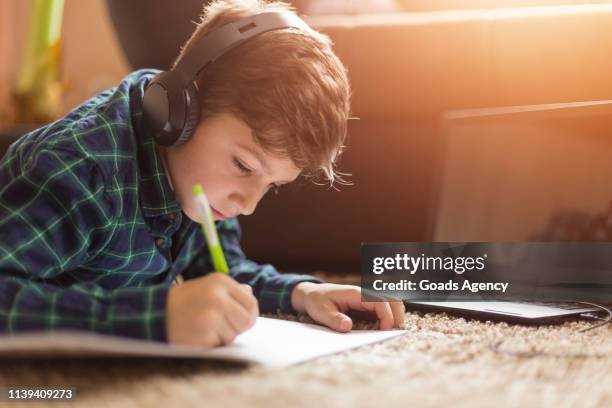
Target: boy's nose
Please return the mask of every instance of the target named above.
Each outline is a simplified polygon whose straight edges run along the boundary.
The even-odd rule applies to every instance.
[[[243,207],[242,214],[245,215],[249,215],[253,214],[256,208],[258,203],[258,199],[254,198],[247,201],[247,204]]]
[[[238,203],[239,205],[241,215],[249,215],[253,214],[256,208],[259,201],[259,198],[257,194],[253,192],[248,193],[239,195],[240,199]]]

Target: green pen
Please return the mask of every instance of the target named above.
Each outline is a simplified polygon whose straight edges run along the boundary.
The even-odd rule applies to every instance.
[[[200,221],[203,232],[207,241],[214,268],[218,272],[229,273],[229,269],[221,247],[209,202],[202,188],[201,184],[196,184],[192,191],[195,197],[201,220]]]

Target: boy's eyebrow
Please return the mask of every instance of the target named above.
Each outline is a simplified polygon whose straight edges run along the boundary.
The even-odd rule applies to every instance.
[[[254,149],[244,144],[240,143],[236,144],[244,150],[248,151],[248,152],[256,158],[264,168],[265,169],[268,174],[269,172],[269,168],[268,164],[262,156]]]
[[[256,150],[242,143],[237,143],[237,146],[247,151],[253,155],[260,163],[265,170],[267,174],[269,174],[270,168],[268,164],[260,153]],[[281,180],[280,183],[285,184],[290,183],[294,180]]]

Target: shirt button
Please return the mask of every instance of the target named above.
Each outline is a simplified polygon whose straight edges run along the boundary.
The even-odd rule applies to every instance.
[[[156,241],[155,240],[157,246],[160,247],[164,245],[165,241],[163,238],[157,238]]]

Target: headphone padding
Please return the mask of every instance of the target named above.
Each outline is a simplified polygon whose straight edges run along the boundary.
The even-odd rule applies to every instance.
[[[186,106],[187,106],[185,124],[180,136],[174,144],[179,145],[186,143],[192,136],[198,124],[200,115],[199,96],[197,89],[193,82],[185,88]]]

